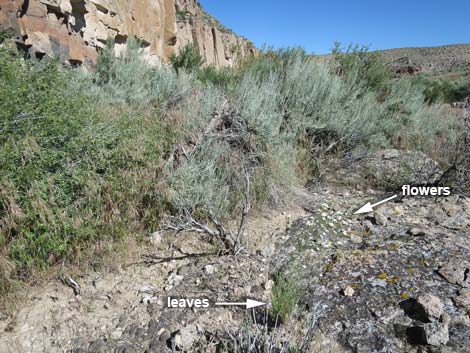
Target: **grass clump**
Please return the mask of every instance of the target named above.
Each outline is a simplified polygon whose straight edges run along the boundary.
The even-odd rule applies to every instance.
[[[274,317],[279,318],[281,323],[287,323],[293,313],[295,308],[299,301],[300,291],[296,280],[293,276],[288,277],[285,275],[278,274],[274,280],[274,285],[272,291],[272,302],[271,300],[272,308],[271,310]]]

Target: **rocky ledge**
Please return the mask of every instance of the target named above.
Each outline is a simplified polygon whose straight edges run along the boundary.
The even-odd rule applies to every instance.
[[[317,201],[311,204],[312,215],[296,221],[279,244],[272,271],[296,279],[301,287],[301,305],[310,310],[320,305],[322,309],[322,315],[318,322],[318,329],[328,346],[334,340],[338,352],[449,352],[470,352],[470,233],[470,200],[457,196],[442,198],[406,198],[380,208],[370,215],[351,217],[352,211],[361,203],[351,202],[348,192],[325,197],[317,194]]]

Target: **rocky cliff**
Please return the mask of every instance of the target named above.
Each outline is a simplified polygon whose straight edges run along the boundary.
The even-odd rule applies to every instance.
[[[229,66],[254,49],[252,44],[224,27],[201,8],[195,0],[0,0],[0,30],[14,32],[17,45],[29,51],[32,58],[57,57],[63,62],[73,65],[84,65],[91,68],[96,61],[98,52],[105,44],[108,38],[114,38],[118,54],[122,50],[129,36],[135,37],[140,44],[143,57],[151,64],[168,60],[171,54],[188,44],[193,44],[205,59],[206,64],[220,66]]]

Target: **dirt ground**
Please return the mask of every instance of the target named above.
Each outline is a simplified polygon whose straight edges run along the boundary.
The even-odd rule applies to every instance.
[[[135,328],[147,328],[151,320],[158,316],[160,322],[165,321],[165,328],[171,333],[197,324],[199,330],[214,332],[236,329],[240,324],[246,312],[240,308],[212,308],[198,312],[188,309],[165,309],[166,297],[207,297],[213,300],[238,300],[248,296],[261,300],[269,301],[270,291],[268,260],[273,251],[274,237],[284,232],[292,221],[306,215],[303,205],[308,197],[308,192],[298,190],[295,197],[283,205],[276,208],[253,212],[249,218],[245,230],[245,250],[239,256],[216,256],[208,240],[201,241],[201,235],[191,234],[157,233],[148,238],[148,245],[132,254],[123,254],[123,259],[97,272],[93,271],[76,275],[69,282],[67,273],[62,277],[37,286],[25,288],[14,315],[0,322],[0,353],[35,352],[65,352],[91,349],[95,338],[105,337],[116,344]],[[73,281],[80,287],[74,291]],[[103,345],[103,351],[108,351],[109,347]],[[143,348],[147,343],[141,342]]]

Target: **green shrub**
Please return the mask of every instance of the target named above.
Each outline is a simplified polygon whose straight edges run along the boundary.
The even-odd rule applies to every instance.
[[[356,84],[365,84],[365,89],[369,89],[384,94],[391,78],[389,70],[384,60],[380,58],[379,53],[369,51],[367,46],[351,45],[345,50],[341,49],[341,44],[337,42],[333,48],[332,53],[339,66],[339,73]]]
[[[158,189],[158,175],[162,158],[171,147],[175,135],[171,127],[152,115],[159,109],[136,109],[120,101],[119,89],[123,89],[122,72],[119,62],[110,77],[120,77],[94,86],[92,78],[75,71],[60,71],[55,63],[37,65],[17,59],[4,51],[0,51],[0,190],[0,211],[2,222],[0,230],[0,244],[15,262],[20,278],[37,269],[42,269],[63,260],[79,261],[80,255],[91,251],[96,241],[128,236],[136,231],[157,228],[164,203]],[[161,92],[160,88],[153,88],[150,92]],[[119,87],[110,88],[117,81]],[[152,76],[153,84],[158,79]],[[161,82],[162,87],[168,82]]]
[[[228,68],[224,68],[218,69],[212,66],[200,68],[197,73],[197,79],[203,83],[207,84],[210,83],[216,85],[225,87],[229,85],[233,84],[236,79],[235,74],[232,69]]]
[[[414,84],[423,92],[427,103],[431,104],[438,103],[442,103],[463,102],[466,98],[470,96],[470,79],[466,75],[457,80],[443,79],[431,80],[422,76],[420,76],[413,79]]]
[[[204,62],[203,58],[198,52],[196,48],[192,45],[188,44],[180,50],[179,54],[172,54],[170,58],[171,63],[176,72],[180,72],[181,69],[187,72],[192,72],[200,68]]]
[[[114,77],[116,60],[114,50],[114,40],[110,38],[107,40],[106,45],[101,51],[99,56],[97,60],[96,75],[98,80],[97,81],[98,84],[104,84],[110,82]]]
[[[178,21],[185,21],[186,19],[186,17],[188,13],[187,11],[177,10],[176,13],[176,17]]]

